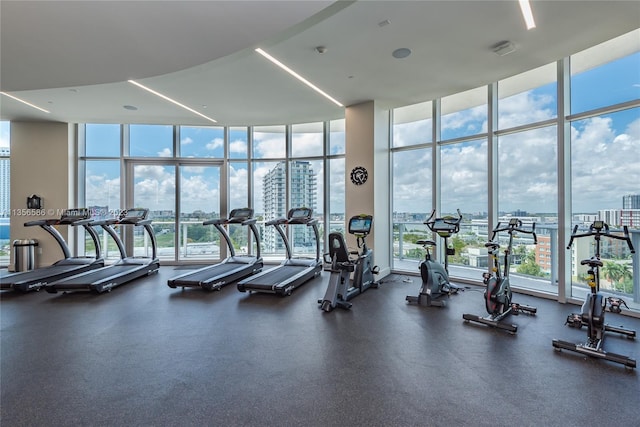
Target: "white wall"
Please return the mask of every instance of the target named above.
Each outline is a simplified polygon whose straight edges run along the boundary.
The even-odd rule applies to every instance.
[[[346,184],[345,189],[345,212],[347,220],[356,214],[374,214],[373,233],[367,238],[367,245],[374,250],[374,262],[380,269],[379,279],[391,273],[391,254],[390,239],[391,231],[389,179],[390,175],[389,152],[389,113],[377,105],[375,101],[370,101],[347,107],[345,113],[345,130],[346,138],[345,161]],[[368,172],[368,180],[362,185],[356,185],[351,182],[350,177],[351,171],[358,166],[363,166]],[[354,236],[347,234],[347,245],[354,248],[356,244]]]

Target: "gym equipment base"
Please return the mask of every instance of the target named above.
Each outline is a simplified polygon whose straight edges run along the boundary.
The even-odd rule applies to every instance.
[[[463,318],[466,323],[471,321],[507,331],[514,335],[517,331],[517,325],[505,322],[503,320],[508,314],[517,315],[521,312],[525,312],[533,315],[537,312],[537,308],[530,306],[517,304],[513,303],[511,308],[506,312],[493,318],[489,317],[483,317],[471,314],[463,314]]]
[[[601,349],[596,349],[591,347],[586,344],[575,344],[570,342],[559,340],[553,340],[552,344],[557,351],[566,350],[572,351],[581,354],[592,357],[606,360],[621,364],[632,369],[636,367],[636,360],[626,356],[605,351]]]

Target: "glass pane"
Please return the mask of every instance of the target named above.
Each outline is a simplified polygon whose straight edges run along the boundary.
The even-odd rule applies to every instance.
[[[572,122],[571,140],[572,172],[572,211],[574,215],[605,215],[610,211],[620,211],[623,206],[623,197],[627,195],[639,194],[638,183],[640,179],[640,151],[639,147],[640,107],[623,111]],[[622,225],[620,217],[614,215],[609,221],[611,226]]]
[[[329,160],[330,188],[326,193],[329,198],[329,219],[330,221],[329,232],[338,231],[336,232],[346,233],[345,212],[345,158],[337,158]]]
[[[135,157],[173,157],[173,127],[168,125],[130,125],[129,129],[130,135],[130,156]]]
[[[120,213],[120,195],[121,189],[120,160],[87,160],[85,163],[86,172],[85,177],[85,206],[93,211],[93,218],[100,219],[112,218]],[[116,245],[106,231],[100,227],[94,227],[100,238],[103,254],[106,258],[115,260],[120,258],[120,254]],[[88,233],[85,233],[85,250],[87,256],[95,253],[94,245]]]
[[[213,226],[202,226],[203,221],[220,217],[220,168],[216,166],[192,166],[182,165],[180,169],[180,203],[179,242],[180,248],[179,255],[180,259],[220,259],[220,234]]]
[[[299,157],[320,156],[324,156],[324,129],[322,121],[316,123],[300,124],[292,125],[292,134],[291,138],[292,152],[292,157]]]
[[[394,268],[407,271],[416,271],[418,264],[418,260],[422,258],[422,248],[414,242],[427,236],[426,229],[423,222],[431,212],[432,200],[432,162],[431,147],[398,152],[392,154],[393,164],[392,176],[393,182],[392,194],[393,212],[393,250]]]
[[[180,126],[180,157],[193,157],[208,158],[212,157],[219,158],[224,158],[224,128],[220,127],[194,127]]]
[[[487,132],[487,87],[482,87],[450,96],[442,98],[441,105],[441,140],[445,140],[459,138]]]
[[[586,50],[575,55],[571,56],[571,114],[575,114],[628,101],[640,99],[640,86],[637,79],[640,74],[640,29]]]
[[[554,63],[498,82],[498,129],[506,129],[552,119],[557,116],[557,103],[556,64]]]
[[[118,124],[85,124],[85,155],[88,157],[120,157],[121,135],[121,126]]]
[[[286,154],[286,139],[285,126],[261,126],[253,128],[253,158],[284,158]]]
[[[229,127],[229,140],[228,157],[234,159],[236,158],[241,159],[246,159],[248,150],[248,131],[247,127]]]
[[[175,260],[175,222],[176,218],[175,211],[175,167],[160,165],[135,165],[133,182],[134,186],[134,206],[148,208],[150,212],[150,218],[154,220],[152,225],[157,238],[158,250],[158,255],[161,260]],[[141,249],[146,253],[151,251],[145,241],[138,241],[137,245],[145,244]]]
[[[330,121],[329,127],[330,131],[329,136],[329,154],[334,155],[345,154],[345,119],[341,119],[337,120]]]
[[[258,217],[257,226],[259,227],[262,238],[263,257],[266,259],[283,259],[285,255],[285,248],[280,237],[272,226],[265,227],[265,222],[278,218],[286,216],[286,161],[277,162],[253,162],[253,205],[257,219]]]
[[[455,248],[455,254],[449,257],[449,270],[452,277],[463,277],[467,279],[480,280],[484,265],[478,264],[478,255],[485,250],[488,203],[488,196],[487,191],[488,179],[487,166],[488,162],[487,143],[484,139],[451,145],[441,146],[441,216],[456,216],[459,209],[463,217],[458,233],[448,240],[448,246]],[[438,236],[437,241],[439,252],[439,260],[444,258],[444,240]],[[468,266],[478,268],[469,270]],[[466,266],[459,269],[455,266]]]
[[[324,224],[323,210],[323,190],[324,186],[323,167],[323,160],[307,161],[298,160],[290,162],[290,204],[291,208],[306,207],[313,209],[313,215],[318,221],[318,227],[320,235],[322,236]],[[307,254],[315,256],[316,252],[316,242],[312,227],[292,226],[290,232],[290,237],[293,254]],[[322,237],[320,237],[321,254],[322,253],[323,241]]]
[[[10,122],[6,121],[0,121],[0,265],[6,265],[9,263],[10,249],[9,225],[10,207],[10,162],[9,158],[10,154]]]
[[[393,147],[401,147],[432,142],[433,121],[432,120],[432,101],[422,103],[395,109],[393,113]]]
[[[556,247],[552,246],[557,232],[557,126],[543,128],[502,136],[498,139],[498,191],[499,221],[507,222],[509,217],[519,217],[527,229],[533,221],[538,239],[537,246],[529,235],[519,235],[514,245],[512,262],[513,270],[513,285],[520,288],[527,288],[557,294],[557,286],[553,273]],[[502,236],[506,245],[508,235]]]
[[[229,184],[229,208],[230,210],[238,208],[249,207],[248,197],[249,191],[248,184],[249,186],[248,177],[248,167],[247,162],[229,162],[228,166],[229,174],[228,178]],[[263,209],[260,206],[260,211]]]

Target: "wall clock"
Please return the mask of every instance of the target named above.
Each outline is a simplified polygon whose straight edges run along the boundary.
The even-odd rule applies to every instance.
[[[368,178],[368,174],[367,170],[363,167],[361,166],[357,166],[351,171],[350,178],[353,184],[357,185],[361,185],[365,183],[366,182]]]

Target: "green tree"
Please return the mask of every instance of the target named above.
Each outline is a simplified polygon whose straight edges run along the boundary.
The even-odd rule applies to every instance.
[[[535,251],[528,251],[524,257],[522,263],[517,267],[516,271],[521,274],[524,274],[532,276],[544,276],[541,267],[536,263],[535,258]]]

